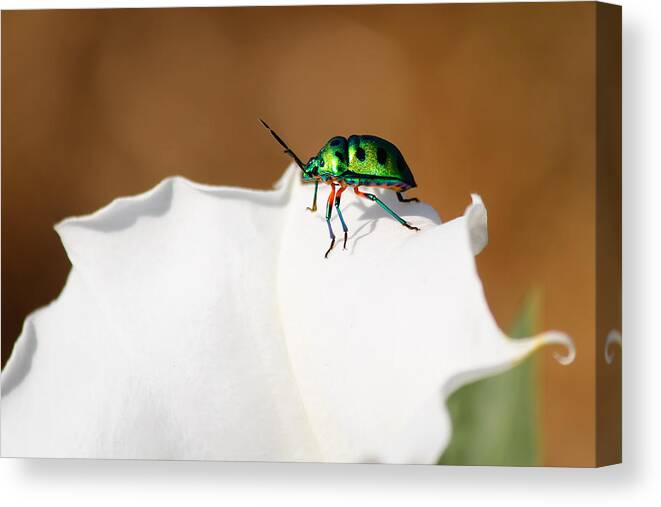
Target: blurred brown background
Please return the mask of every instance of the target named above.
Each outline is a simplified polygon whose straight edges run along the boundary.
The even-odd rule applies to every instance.
[[[558,366],[547,349],[539,353],[541,401],[539,415],[543,430],[543,462],[548,465],[590,466],[595,462],[595,361],[604,355],[595,343],[595,4],[526,4],[116,10],[2,12],[2,364],[6,362],[26,314],[56,297],[70,267],[52,225],[67,216],[90,213],[118,196],[146,191],[167,175],[180,174],[199,182],[268,188],[289,162],[256,121],[261,115],[306,159],[331,136],[373,132],[400,146],[420,186],[413,194],[434,205],[445,220],[461,214],[474,191],[481,194],[489,210],[490,244],[477,260],[489,303],[501,327],[508,328],[525,293],[537,288],[543,296],[543,326],[567,331],[578,345],[578,359],[569,367]]]

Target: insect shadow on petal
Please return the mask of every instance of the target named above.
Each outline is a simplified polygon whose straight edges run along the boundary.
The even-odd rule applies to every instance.
[[[326,220],[331,241],[330,245],[324,256],[326,259],[334,246],[336,238],[330,222],[334,205],[344,232],[344,250],[348,240],[348,227],[340,209],[341,196],[347,188],[352,187],[356,195],[376,203],[403,226],[411,230],[419,231],[420,229],[410,224],[396,213],[375,195],[361,191],[359,187],[368,187],[385,188],[395,191],[400,202],[417,202],[418,198],[404,198],[402,193],[417,186],[412,173],[400,151],[395,145],[380,137],[369,135],[352,135],[347,138],[339,136],[331,138],[305,165],[301,160],[282,139],[265,121],[260,119],[263,125],[283,148],[285,153],[291,157],[302,171],[302,179],[306,182],[315,182],[312,207],[306,208],[314,213],[317,209],[317,198],[319,182],[331,186],[326,206]]]

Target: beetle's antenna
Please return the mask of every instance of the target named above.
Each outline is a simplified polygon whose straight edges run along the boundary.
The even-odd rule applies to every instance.
[[[301,170],[304,170],[304,165],[297,155],[290,149],[284,141],[280,138],[276,132],[272,130],[270,126],[263,120],[260,117],[260,121],[263,125],[280,145],[285,148],[284,152],[292,157]]]

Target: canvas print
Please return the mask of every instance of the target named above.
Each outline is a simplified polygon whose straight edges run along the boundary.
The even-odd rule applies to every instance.
[[[2,12],[2,379],[0,440],[2,457],[94,458],[524,466],[601,466],[621,461],[621,14],[618,6],[590,2],[10,11]]]

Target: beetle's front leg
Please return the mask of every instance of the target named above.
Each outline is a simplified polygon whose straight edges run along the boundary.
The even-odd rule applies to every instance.
[[[315,183],[313,201],[312,207],[307,207],[306,209],[314,213],[317,209],[317,200],[318,186],[319,182],[315,180]]]

